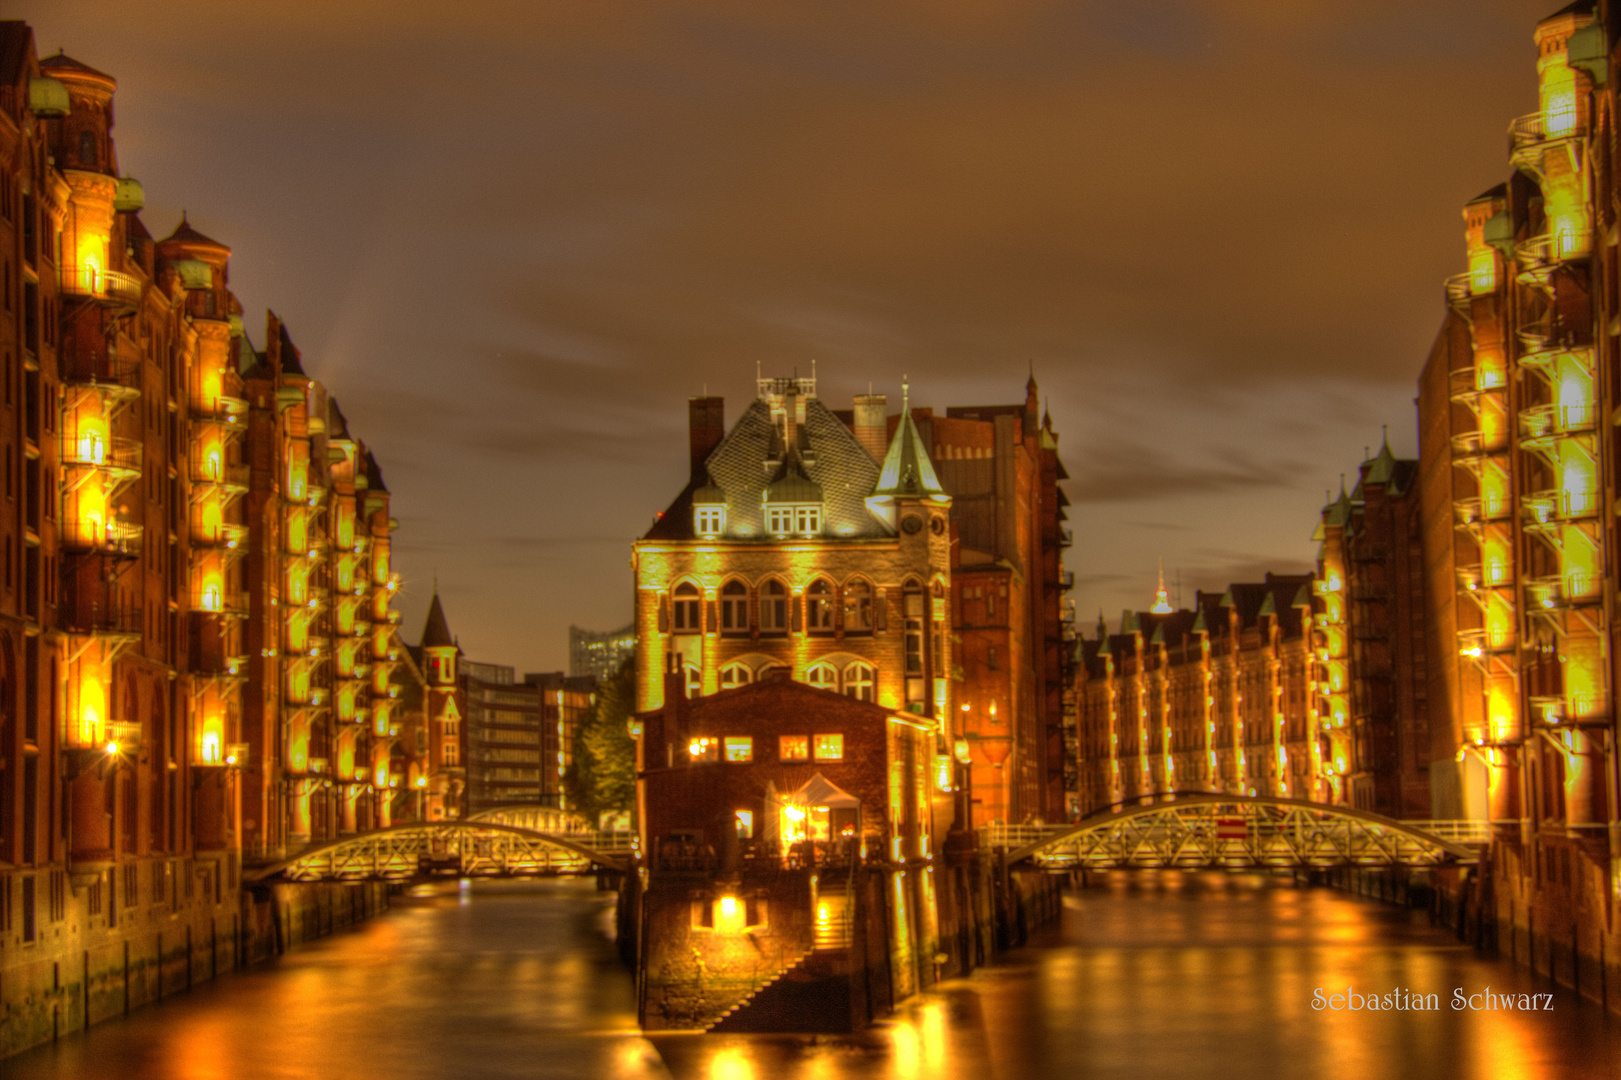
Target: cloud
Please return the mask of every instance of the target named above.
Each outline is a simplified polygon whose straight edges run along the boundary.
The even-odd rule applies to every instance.
[[[1169,453],[1142,443],[1088,448],[1069,465],[1071,477],[1064,487],[1073,503],[1108,503],[1152,500],[1184,495],[1206,495],[1247,489],[1288,486],[1294,482],[1302,467],[1296,463],[1261,463],[1233,450],[1218,451],[1204,464],[1173,459]],[[1176,526],[1158,525],[1149,527],[1172,528]]]

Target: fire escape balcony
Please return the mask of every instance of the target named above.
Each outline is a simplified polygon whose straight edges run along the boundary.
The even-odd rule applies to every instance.
[[[133,605],[108,607],[93,603],[76,610],[69,606],[62,609],[62,628],[70,634],[106,641],[128,642],[139,640],[144,633],[144,608]]]
[[[1549,152],[1556,151],[1566,154],[1574,171],[1580,168],[1579,149],[1587,134],[1588,122],[1585,109],[1578,109],[1550,116],[1542,111],[1517,118],[1511,122],[1508,133],[1510,162],[1514,168],[1540,179],[1546,172],[1545,159]]]
[[[247,425],[248,403],[244,399],[220,395],[216,395],[211,402],[193,402],[190,409],[191,417],[194,422],[211,423],[219,424],[228,430],[235,431],[245,430]]]
[[[217,475],[205,470],[196,473],[190,478],[194,493],[210,494],[221,493],[232,496],[238,496],[249,492],[251,471],[247,464],[230,464],[220,468]]]
[[[1483,431],[1477,430],[1455,434],[1452,438],[1453,459],[1455,465],[1473,468],[1480,466],[1489,458],[1503,456],[1508,450],[1506,433],[1493,438]]]
[[[1597,423],[1597,407],[1590,403],[1568,405],[1555,403],[1533,405],[1521,410],[1522,443],[1530,450],[1534,442],[1561,438],[1593,431]]]
[[[250,529],[247,525],[235,523],[223,523],[205,528],[193,528],[191,535],[192,547],[215,547],[244,552]]]
[[[234,592],[221,593],[209,592],[194,592],[191,598],[191,609],[196,613],[234,618],[245,618],[249,613],[249,601],[246,593]]]
[[[1515,647],[1512,633],[1506,631],[1496,632],[1483,628],[1458,630],[1457,635],[1460,648],[1460,655],[1471,660],[1482,661],[1489,657],[1509,654],[1513,652]]]
[[[1477,299],[1492,297],[1496,294],[1495,272],[1489,276],[1467,271],[1447,277],[1444,282],[1444,290],[1448,306],[1467,322],[1473,323],[1473,302]],[[1488,285],[1482,288],[1476,285]]]
[[[1517,279],[1523,284],[1545,290],[1550,289],[1553,271],[1564,263],[1586,259],[1590,253],[1590,244],[1586,236],[1573,233],[1551,233],[1530,238],[1515,245],[1515,256],[1521,269]]]
[[[1527,606],[1531,612],[1565,610],[1576,606],[1601,603],[1603,599],[1599,581],[1582,576],[1573,575],[1568,579],[1562,575],[1551,575],[1531,579],[1526,582]]]
[[[1550,489],[1523,496],[1520,501],[1523,527],[1529,530],[1561,525],[1566,522],[1588,519],[1597,516],[1599,509],[1598,492],[1589,490]]]
[[[99,354],[77,357],[71,364],[63,363],[62,381],[67,387],[94,391],[104,398],[117,402],[129,400],[140,396],[140,363],[138,359],[130,359],[110,350]]]
[[[1498,496],[1472,496],[1454,500],[1454,507],[1457,528],[1473,530],[1486,523],[1507,518],[1510,512],[1510,505],[1508,499]]]
[[[91,300],[119,311],[133,311],[140,303],[143,287],[139,279],[130,275],[104,270],[89,264],[74,266],[62,264],[60,276],[61,291],[68,296]]]
[[[119,437],[105,438],[81,433],[74,434],[64,433],[60,440],[61,463],[66,467],[92,470],[114,480],[125,482],[138,478],[142,471],[142,443],[138,440]]]
[[[1478,412],[1480,395],[1488,393],[1500,393],[1506,389],[1506,377],[1501,369],[1470,366],[1453,370],[1449,374],[1449,391],[1451,400]]]
[[[1528,700],[1530,707],[1542,724],[1549,727],[1562,728],[1609,727],[1610,718],[1605,697],[1597,694],[1556,694],[1552,695],[1531,695]]]

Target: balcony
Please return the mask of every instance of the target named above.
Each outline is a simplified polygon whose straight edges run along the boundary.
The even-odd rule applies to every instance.
[[[1528,528],[1557,524],[1567,521],[1587,519],[1596,516],[1599,511],[1599,499],[1597,491],[1554,489],[1539,492],[1521,497],[1520,504],[1523,524]]]
[[[100,269],[93,265],[68,266],[64,264],[61,269],[60,285],[63,294],[94,300],[112,307],[130,310],[138,306],[142,297],[143,287],[140,280],[129,275]]]
[[[193,594],[191,601],[191,609],[196,613],[234,618],[246,617],[249,612],[249,603],[247,595],[242,593],[222,594],[207,592]]]
[[[81,431],[76,433],[64,433],[60,440],[60,453],[63,466],[93,469],[117,476],[122,479],[132,479],[142,474],[142,443],[135,439],[102,436],[98,433]]]
[[[243,399],[221,395],[216,395],[211,403],[193,403],[190,410],[192,419],[199,422],[216,423],[233,430],[245,429],[247,425],[248,403]]]
[[[1489,577],[1480,563],[1460,565],[1455,571],[1458,592],[1468,594],[1480,593],[1509,586],[1511,582],[1505,568],[1498,568],[1498,573]]]
[[[1576,605],[1602,602],[1602,593],[1599,580],[1582,575],[1551,575],[1531,579],[1526,582],[1527,606],[1532,611],[1553,611],[1567,609]]]
[[[1472,659],[1481,659],[1487,656],[1508,654],[1514,650],[1513,634],[1506,631],[1497,632],[1482,628],[1461,630],[1457,632],[1460,656]]]
[[[1507,497],[1495,496],[1478,496],[1461,498],[1454,501],[1454,509],[1456,522],[1459,527],[1477,526],[1486,522],[1503,519],[1509,516],[1510,506]]]
[[[191,530],[193,547],[222,547],[228,549],[245,548],[249,533],[248,525],[234,523],[224,523],[211,527]]]
[[[1568,405],[1562,404],[1537,404],[1521,410],[1520,415],[1523,442],[1529,443],[1538,440],[1553,439],[1593,431],[1597,423],[1597,408],[1593,403]]]
[[[1515,256],[1521,268],[1518,280],[1527,285],[1547,289],[1553,272],[1562,263],[1588,258],[1591,244],[1585,235],[1567,232],[1541,235],[1515,244]]]
[[[1506,437],[1502,435],[1492,438],[1485,432],[1476,430],[1456,434],[1451,438],[1454,464],[1471,465],[1487,457],[1501,455],[1507,451]]]
[[[85,385],[105,391],[112,391],[122,396],[138,396],[140,385],[140,362],[138,358],[127,358],[109,349],[105,353],[76,357],[71,364],[63,363],[63,382],[72,385]]]
[[[1572,110],[1551,115],[1541,111],[1517,118],[1511,122],[1508,132],[1510,158],[1515,168],[1540,173],[1541,157],[1548,144],[1585,137],[1587,127],[1586,118],[1582,111]]]
[[[1534,695],[1529,698],[1530,707],[1544,725],[1555,727],[1585,727],[1592,726],[1607,727],[1609,722],[1606,699],[1600,694],[1557,694],[1553,695]]]
[[[1449,389],[1451,401],[1472,406],[1480,394],[1501,391],[1506,388],[1505,374],[1501,369],[1470,366],[1453,370],[1449,374]]]
[[[251,471],[247,464],[231,464],[220,467],[216,473],[205,469],[192,476],[192,484],[197,487],[224,489],[227,494],[244,494],[249,490]]]
[[[101,639],[127,640],[140,638],[144,631],[144,609],[133,605],[108,608],[94,603],[81,610],[63,609],[63,628],[70,633]]]

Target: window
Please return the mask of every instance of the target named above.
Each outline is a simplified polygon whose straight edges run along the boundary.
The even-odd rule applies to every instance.
[[[821,531],[821,508],[817,506],[801,506],[794,509],[794,531],[798,534],[806,536],[818,535]]]
[[[674,621],[673,625],[676,632],[695,633],[701,631],[701,596],[696,586],[687,581],[675,588],[672,603]]]
[[[852,663],[845,668],[843,679],[843,688],[845,695],[867,702],[873,702],[875,698],[875,673],[872,667],[863,663]]]
[[[753,672],[747,665],[739,663],[724,667],[720,674],[720,684],[723,689],[734,688],[749,684],[753,677]]]
[[[723,633],[746,633],[749,627],[747,607],[748,603],[748,588],[742,581],[733,580],[727,582],[720,591],[720,628]]]
[[[729,762],[751,762],[753,757],[752,737],[725,737],[723,741],[724,759]]]
[[[767,511],[767,531],[776,536],[785,536],[793,532],[793,522],[794,512],[792,507],[778,506],[768,506]]]
[[[843,759],[843,734],[815,734],[814,739],[815,758],[819,761],[837,761]]]
[[[764,583],[760,589],[759,610],[759,627],[762,633],[785,633],[788,626],[788,591],[781,581],[771,579]]]
[[[804,735],[781,735],[779,739],[779,759],[783,761],[803,761],[808,760],[810,755],[809,738]]]
[[[752,811],[740,809],[735,811],[737,834],[740,839],[752,839],[754,834],[754,815]]]
[[[702,537],[717,537],[724,531],[725,513],[724,505],[703,505],[695,508],[695,532]]]
[[[689,739],[688,750],[689,759],[695,762],[704,761],[717,761],[719,752],[719,740],[708,737],[697,737]]]
[[[459,759],[459,747],[457,743],[452,741],[448,741],[443,744],[443,750],[442,757],[444,766],[457,766]]]
[[[824,579],[819,579],[810,586],[806,596],[806,620],[807,630],[812,633],[831,633],[834,629],[834,603],[832,585]]]
[[[872,586],[864,580],[857,579],[846,584],[844,592],[844,627],[846,633],[868,633],[873,629],[872,618],[872,608],[873,594]]]
[[[96,141],[93,132],[84,129],[79,136],[78,159],[80,164],[93,167],[96,161]]]
[[[690,665],[683,668],[683,672],[685,679],[685,693],[688,698],[699,696],[701,692],[701,672],[699,668]]]
[[[838,687],[838,679],[836,670],[831,664],[819,663],[808,669],[805,680],[808,685],[826,690],[837,691]]]

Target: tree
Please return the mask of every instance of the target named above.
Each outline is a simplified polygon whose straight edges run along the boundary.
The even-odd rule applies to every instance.
[[[635,800],[635,744],[628,729],[635,705],[634,660],[628,659],[599,686],[594,703],[583,722],[576,743],[572,768],[565,782],[571,805],[589,819],[595,821],[604,813],[629,810]]]

